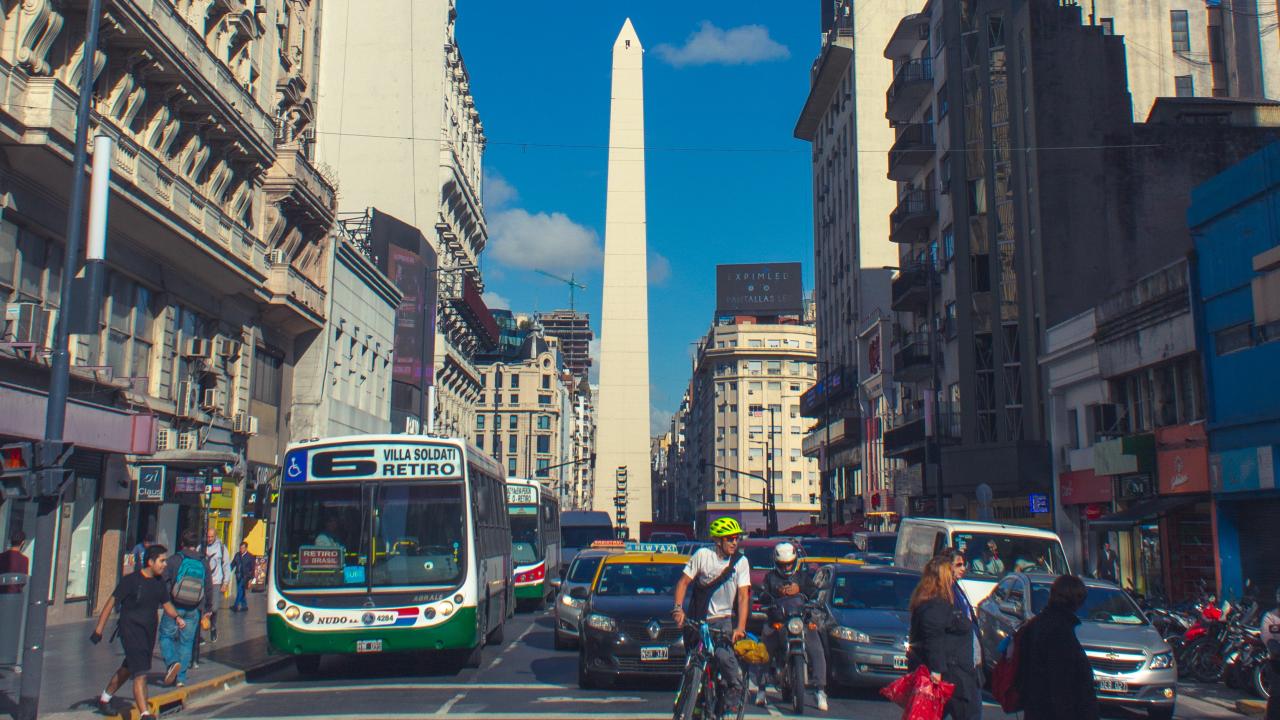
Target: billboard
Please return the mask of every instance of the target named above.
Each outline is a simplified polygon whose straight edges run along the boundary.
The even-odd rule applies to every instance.
[[[803,293],[800,262],[783,263],[716,265],[717,316],[748,315],[766,316],[779,315],[801,315],[803,310]]]

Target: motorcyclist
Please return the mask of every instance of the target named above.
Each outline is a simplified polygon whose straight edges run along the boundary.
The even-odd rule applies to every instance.
[[[817,600],[819,589],[814,582],[812,571],[802,567],[799,562],[796,546],[789,542],[783,542],[774,547],[774,566],[766,576],[763,589],[768,618],[764,631],[764,641],[771,657],[775,674],[786,670],[785,628],[774,627],[786,622],[788,615],[799,614],[806,600]],[[824,711],[829,708],[825,687],[827,674],[825,656],[821,635],[817,630],[806,628],[805,640],[809,666],[808,676],[815,689],[815,698],[818,709]],[[766,702],[763,682],[758,685],[755,701],[757,705],[764,706]],[[804,692],[804,688],[794,688],[795,692]]]

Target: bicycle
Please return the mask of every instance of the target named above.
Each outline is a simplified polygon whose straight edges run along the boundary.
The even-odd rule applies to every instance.
[[[728,720],[725,711],[727,698],[721,695],[720,690],[724,685],[715,651],[718,646],[729,647],[727,633],[711,628],[707,622],[686,620],[682,628],[697,632],[699,641],[691,646],[686,647],[686,662],[673,710],[673,720],[691,720],[696,717],[706,720]],[[743,673],[742,694],[735,717],[740,720],[744,717],[747,697],[747,681]]]

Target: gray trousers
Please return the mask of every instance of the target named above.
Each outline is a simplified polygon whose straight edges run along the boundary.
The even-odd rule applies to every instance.
[[[715,655],[724,682],[723,691],[727,693],[726,697],[726,707],[736,710],[744,697],[744,683],[743,676],[739,662],[732,648],[717,646],[715,650]],[[712,629],[724,632],[726,636],[731,637],[734,625],[730,617],[707,620]]]

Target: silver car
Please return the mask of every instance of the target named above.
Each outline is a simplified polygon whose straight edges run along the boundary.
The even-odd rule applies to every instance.
[[[555,598],[554,607],[555,628],[554,645],[557,650],[571,649],[577,646],[579,634],[579,621],[584,601],[573,597],[570,592],[577,587],[590,588],[602,559],[608,555],[618,552],[622,549],[585,549],[577,553],[573,560],[568,566],[562,578]]]
[[[1172,650],[1128,595],[1114,584],[1098,580],[1084,579],[1088,594],[1078,614],[1081,621],[1076,634],[1092,666],[1099,704],[1145,709],[1152,720],[1166,720],[1173,717],[1176,699],[1176,669]],[[1035,573],[1013,573],[1003,577],[992,593],[977,606],[984,663],[989,671],[994,666],[1002,641],[1046,606],[1054,575]]]

